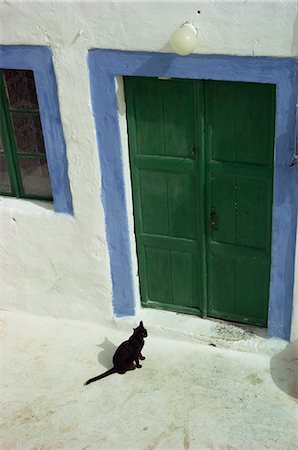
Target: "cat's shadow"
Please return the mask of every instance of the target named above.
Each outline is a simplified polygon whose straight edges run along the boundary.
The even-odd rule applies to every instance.
[[[97,345],[97,347],[101,349],[98,355],[98,362],[107,369],[109,369],[114,366],[113,365],[113,356],[117,348],[117,346],[110,341],[109,341],[106,337],[103,343]]]

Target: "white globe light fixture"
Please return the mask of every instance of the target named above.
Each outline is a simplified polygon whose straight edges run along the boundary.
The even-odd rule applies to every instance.
[[[186,22],[172,34],[170,42],[173,49],[178,55],[185,56],[191,54],[195,48],[197,44],[197,36],[198,32],[195,26],[191,24]]]

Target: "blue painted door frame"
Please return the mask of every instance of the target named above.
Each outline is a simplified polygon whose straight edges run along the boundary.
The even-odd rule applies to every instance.
[[[210,55],[194,55],[183,57],[172,54],[115,51],[94,49],[89,51],[88,59],[90,75],[91,91],[102,176],[102,201],[105,212],[106,232],[109,250],[113,292],[113,304],[115,315],[119,317],[134,315],[135,307],[128,221],[126,204],[122,153],[118,119],[118,112],[115,85],[115,76],[120,75],[185,78],[268,83],[276,85],[276,118],[273,213],[272,222],[272,247],[268,331],[268,335],[289,340],[291,324],[293,295],[295,247],[297,220],[297,202],[298,194],[296,169],[290,166],[294,151],[295,141],[295,112],[298,88],[297,61],[291,58],[241,57]]]

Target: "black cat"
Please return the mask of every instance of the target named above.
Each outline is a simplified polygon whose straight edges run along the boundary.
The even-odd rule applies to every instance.
[[[129,370],[134,370],[135,368],[139,368],[143,367],[139,363],[139,359],[144,360],[145,358],[141,353],[142,349],[144,345],[144,340],[147,336],[147,330],[144,328],[142,320],[139,326],[135,328],[132,335],[128,340],[123,342],[117,349],[113,357],[113,368],[100,375],[90,379],[84,384],[87,385],[93,382],[103,378],[111,374],[116,373],[123,374]]]

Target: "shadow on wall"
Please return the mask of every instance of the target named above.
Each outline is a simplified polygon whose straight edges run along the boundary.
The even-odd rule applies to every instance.
[[[107,369],[109,369],[114,366],[113,365],[113,356],[117,348],[118,347],[106,338],[102,344],[100,344],[96,346],[103,350],[101,350],[98,355],[98,359],[99,363]]]
[[[145,73],[147,77],[148,76],[155,77],[157,76],[157,67],[158,69],[158,76],[162,76],[166,74],[170,68],[174,60],[178,56],[174,53],[165,53],[165,51],[172,51],[168,43],[156,53],[149,57],[147,61],[139,66],[131,75],[134,76],[144,76]]]
[[[289,343],[285,349],[281,352],[271,358],[270,365],[270,369],[272,378],[277,387],[283,391],[287,394],[298,400],[298,339],[290,343]]]

